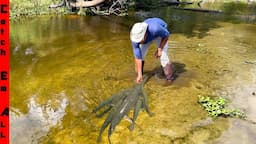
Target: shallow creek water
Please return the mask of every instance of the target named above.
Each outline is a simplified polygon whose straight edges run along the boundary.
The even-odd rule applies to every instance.
[[[163,86],[164,81],[155,76],[150,79],[145,88],[149,98],[149,109],[156,114],[151,118],[144,112],[140,113],[134,131],[128,131],[129,122],[123,119],[111,137],[113,144],[194,144],[214,143],[237,144],[253,144],[256,140],[256,125],[250,122],[238,119],[224,118],[210,119],[207,114],[197,102],[199,94],[225,97],[229,102],[229,107],[242,109],[248,116],[248,120],[256,122],[256,33],[256,25],[242,20],[231,20],[224,16],[207,14],[184,12],[177,10],[164,9],[156,12],[146,12],[133,17],[110,17],[90,16],[86,17],[70,15],[64,16],[45,16],[34,18],[27,18],[11,23],[11,144],[18,144],[95,144],[103,119],[98,119],[91,112],[99,103],[113,94],[132,86],[136,77],[134,70],[134,61],[129,36],[129,30],[134,22],[149,16],[158,16],[167,21],[172,34],[168,42],[170,47],[168,52],[179,76],[171,86]],[[151,47],[146,58],[145,71],[150,71],[160,67],[159,61],[153,57],[155,46]],[[107,131],[103,135],[103,143],[107,143]]]

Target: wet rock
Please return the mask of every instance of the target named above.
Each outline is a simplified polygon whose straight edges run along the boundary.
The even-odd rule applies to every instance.
[[[224,133],[221,137],[213,142],[215,144],[224,144],[222,143],[229,144],[255,144],[256,138],[256,133],[255,128],[256,130],[256,125],[253,124],[246,121],[241,120],[237,119],[231,121],[231,125],[229,129],[225,132]]]
[[[20,50],[20,46],[18,45],[14,48],[13,53],[14,54],[15,54]]]
[[[25,51],[25,55],[33,55],[34,53],[32,48],[27,48]]]
[[[208,118],[204,120],[201,120],[192,124],[192,127],[202,127],[213,123],[213,122],[212,118]]]
[[[161,135],[169,137],[175,137],[176,135],[177,134],[173,131],[167,128],[161,128],[163,129],[159,129],[158,131]]]

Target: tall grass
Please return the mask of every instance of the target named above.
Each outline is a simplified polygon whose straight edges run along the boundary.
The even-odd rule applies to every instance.
[[[40,15],[44,14],[57,13],[64,12],[65,10],[64,8],[52,9],[50,9],[48,8],[50,4],[54,4],[59,2],[62,0],[10,0],[10,16],[11,20],[13,20],[18,17],[23,16]]]
[[[47,8],[50,6],[49,5],[58,3],[62,0],[10,0],[10,16],[11,20],[13,20],[21,16],[25,16],[38,15],[56,13],[68,13],[67,9],[63,7],[61,8],[53,9]],[[204,1],[203,7],[209,9],[222,10],[227,13],[233,13],[246,14],[250,13],[255,14],[256,12],[256,2],[253,4],[248,5],[246,0],[239,0],[241,1],[233,0],[207,0],[209,1]],[[130,3],[135,3],[135,7],[140,8],[138,9],[142,8],[146,10],[149,10],[153,8],[157,8],[161,0],[129,0]],[[179,0],[188,2],[190,1],[195,3],[193,5],[189,5],[189,7],[198,7],[197,4],[200,0]]]

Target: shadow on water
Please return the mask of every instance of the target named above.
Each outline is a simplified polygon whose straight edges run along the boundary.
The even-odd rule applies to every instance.
[[[175,62],[172,62],[173,66],[173,72],[174,80],[176,80],[182,73],[186,72],[185,66],[187,66],[183,63]],[[154,73],[154,74],[156,78],[157,79],[161,80],[165,80],[166,79],[162,66],[157,66],[159,67],[155,67],[153,70],[147,71],[145,71],[144,75],[145,73],[145,75],[149,73]]]
[[[174,62],[173,63],[175,71],[175,73],[179,75],[187,71],[186,70],[185,68],[186,66],[184,63]]]

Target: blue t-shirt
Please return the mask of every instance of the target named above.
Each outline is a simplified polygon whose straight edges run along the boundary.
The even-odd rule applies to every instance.
[[[148,18],[150,19],[146,19],[144,22],[148,24],[147,32],[147,37],[144,43],[145,44],[152,41],[153,40],[158,37],[163,37],[161,38],[168,37],[170,35],[169,31],[167,29],[167,25],[162,19],[158,18]],[[139,46],[141,44],[134,42],[132,42],[133,49],[134,55],[136,59],[142,59],[142,55],[141,50]]]

